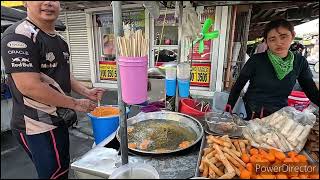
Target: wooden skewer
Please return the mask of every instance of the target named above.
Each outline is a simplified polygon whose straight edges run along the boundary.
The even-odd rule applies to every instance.
[[[135,43],[134,39],[135,41],[133,34],[131,38],[132,44],[132,56],[135,57]]]
[[[122,44],[121,37],[118,37],[117,39],[118,41],[118,45],[120,56],[123,56],[123,48]]]
[[[143,56],[144,44],[144,42],[142,38],[140,42],[141,44],[141,51],[140,49],[141,56]]]
[[[121,44],[120,37],[117,37],[117,40],[118,48],[120,56],[122,56],[122,49]]]
[[[122,39],[124,40],[125,50],[125,55],[127,58],[128,54],[128,50],[127,46],[128,46],[127,38]]]
[[[141,42],[140,29],[137,34],[137,38],[138,48],[138,56],[141,57]]]
[[[128,56],[131,57],[132,55],[132,45],[130,37],[128,39],[129,44],[128,47],[128,52],[129,50]]]
[[[127,32],[123,37],[117,37],[117,42],[120,56],[133,57],[142,57],[147,55],[148,53],[148,49],[149,41],[150,40],[145,38],[142,32],[142,30],[138,30],[134,32],[134,31]]]
[[[135,42],[136,46],[136,56],[139,57],[140,57],[139,52],[139,46],[138,39],[139,41],[138,37],[139,39],[138,34],[136,34]]]

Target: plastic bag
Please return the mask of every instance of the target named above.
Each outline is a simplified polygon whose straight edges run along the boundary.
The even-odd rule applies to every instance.
[[[184,8],[182,18],[182,33],[181,35],[182,39],[186,37],[188,37],[194,39],[198,36],[201,31],[201,23],[196,12],[189,1],[185,1],[183,2],[186,7]]]
[[[295,121],[305,126],[305,125],[309,125],[313,127],[313,126],[316,121],[316,117],[312,112],[311,108],[307,109],[309,110],[305,109],[303,112],[299,111],[293,107],[289,106],[288,106],[279,110],[278,112],[283,114],[287,113],[291,119],[292,118]]]
[[[310,113],[310,111],[301,112],[292,107],[285,107],[265,118],[260,119],[256,119],[249,121],[246,127],[243,131],[244,137],[251,141],[252,145],[256,147],[267,148],[274,148],[286,152],[293,151],[300,152],[303,148],[307,140],[307,138],[316,120],[315,114]]]
[[[216,112],[223,112],[228,100],[229,94],[230,93],[224,92],[215,92],[213,98],[213,103],[212,101],[213,107],[212,105],[212,110]],[[241,118],[243,118],[243,119],[247,117],[246,111],[242,97],[239,97],[238,100],[233,108],[232,113],[237,115]]]
[[[159,18],[160,14],[160,7],[159,2],[153,1],[143,1],[143,6],[149,11],[152,18],[157,19]]]

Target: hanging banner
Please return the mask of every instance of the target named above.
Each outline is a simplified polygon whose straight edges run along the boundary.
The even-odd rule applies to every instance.
[[[1,1],[1,6],[10,7],[17,7],[24,6],[23,1]]]
[[[191,86],[198,86],[205,87],[209,87],[210,83],[211,64],[212,63],[194,63],[192,64],[191,81]]]
[[[145,25],[145,13],[143,10],[140,10],[136,11],[122,12],[122,19],[125,24],[133,24],[138,27],[144,27]],[[104,14],[100,14],[96,16],[96,21],[99,27],[103,26],[112,25],[113,23],[113,18],[112,13],[108,13]]]
[[[116,62],[114,61],[100,61],[99,64],[100,76],[100,80],[115,80],[116,82],[117,78],[117,71]]]
[[[204,41],[204,52],[201,54],[198,53],[199,42],[198,44],[197,42],[193,48],[193,54],[192,59],[195,60],[210,60],[211,45],[211,43],[212,45],[211,40],[207,40],[209,41]],[[190,50],[190,55],[189,55],[191,58],[191,47]]]

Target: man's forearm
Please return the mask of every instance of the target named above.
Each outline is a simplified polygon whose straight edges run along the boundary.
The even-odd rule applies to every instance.
[[[71,89],[77,93],[87,97],[88,96],[88,92],[86,91],[90,90],[80,82],[76,80],[73,76],[74,75],[70,75],[71,87]]]
[[[76,105],[76,102],[74,98],[62,94],[56,90],[52,88],[48,85],[44,83],[39,83],[39,84],[32,86],[33,87],[29,89],[23,94],[35,100],[44,104],[58,107],[71,108],[73,109]]]

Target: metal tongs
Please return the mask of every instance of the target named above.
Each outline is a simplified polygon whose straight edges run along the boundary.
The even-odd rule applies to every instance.
[[[203,112],[207,112],[210,106],[210,103],[208,103],[202,100],[203,101],[198,102],[195,106],[195,108],[200,106],[200,111]]]

